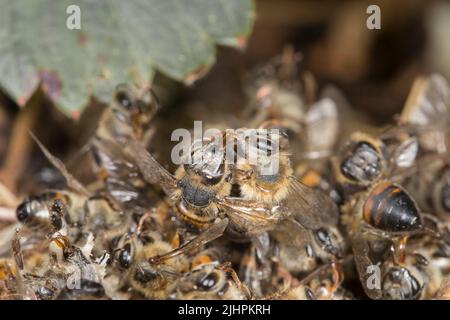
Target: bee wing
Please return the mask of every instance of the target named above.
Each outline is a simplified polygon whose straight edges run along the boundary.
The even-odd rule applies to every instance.
[[[46,157],[53,166],[59,170],[66,180],[68,187],[81,194],[86,196],[90,196],[91,194],[82,183],[77,180],[67,169],[63,162],[59,159],[51,154],[49,150],[44,146],[32,132],[29,132],[32,137],[38,145]]]
[[[401,168],[410,167],[413,165],[418,153],[419,147],[419,143],[416,137],[412,137],[401,143],[399,147],[395,149],[392,159],[394,160],[397,167],[403,167]]]
[[[150,262],[154,264],[158,264],[165,260],[167,260],[185,253],[198,248],[219,237],[223,234],[225,230],[228,225],[228,219],[225,218],[215,222],[212,224],[199,235],[193,239],[188,241],[179,247],[169,252],[162,255],[157,256],[150,258]]]
[[[291,182],[287,197],[282,201],[282,205],[290,217],[305,227],[314,230],[324,226],[336,225],[338,221],[338,209],[336,204],[329,196],[322,192],[309,187],[300,182],[294,177],[290,177]]]
[[[400,123],[405,124],[409,124],[421,126],[436,125],[447,125],[449,121],[450,95],[450,88],[445,78],[438,74],[434,74],[427,78],[418,78],[414,83],[410,94],[400,117]]]
[[[21,250],[20,237],[19,229],[16,229],[14,236],[11,243],[12,252],[15,260],[16,265],[19,270],[23,270],[24,268],[24,264],[22,252]]]
[[[236,227],[236,229],[249,236],[254,236],[262,234],[264,232],[274,229],[281,217],[284,213],[276,208],[270,208],[265,206],[259,202],[239,198],[229,197],[225,197],[224,199],[220,198],[215,201],[221,206],[227,214],[230,221],[230,225]]]
[[[279,242],[300,248],[305,246],[311,242],[311,235],[309,231],[299,223],[292,219],[282,219],[277,226],[270,234]]]
[[[145,181],[151,184],[156,184],[160,185],[163,190],[168,196],[172,195],[176,191],[177,187],[177,183],[176,178],[165,169],[146,149],[141,143],[134,141],[128,141],[124,148],[124,152],[129,158],[133,159],[133,161],[138,167]]]
[[[99,167],[99,171],[106,170],[108,179],[107,184],[108,192],[115,198],[123,202],[129,202],[139,200],[141,192],[132,182],[135,179],[140,176],[140,171],[136,164],[123,151],[119,144],[113,141],[103,139],[96,137],[91,143],[94,158]]]
[[[352,240],[352,247],[356,266],[361,283],[366,294],[372,299],[378,299],[382,298],[382,293],[381,288],[377,288],[375,285],[372,289],[368,287],[371,282],[371,277],[376,276],[378,274],[374,274],[372,270],[377,265],[373,263],[370,259],[370,248],[366,240],[360,235],[358,236],[354,236]],[[380,281],[382,279],[377,279]]]
[[[331,98],[324,97],[313,105],[308,111],[305,117],[306,133],[306,156],[309,158],[320,158],[328,155],[332,150],[338,137],[339,122],[336,104]]]
[[[99,165],[105,169],[110,174],[117,176],[124,177],[124,178],[128,175],[132,175],[139,171],[139,170],[134,163],[122,150],[119,144],[113,141],[99,138],[100,137],[95,137],[92,142],[92,148],[95,160]]]

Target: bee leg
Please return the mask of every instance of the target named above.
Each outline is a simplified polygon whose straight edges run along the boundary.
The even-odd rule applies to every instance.
[[[146,212],[146,213],[141,216],[143,217],[140,217],[136,231],[137,235],[139,235],[142,231],[145,221],[151,217],[151,216],[150,212]]]
[[[22,273],[24,269],[24,264],[20,241],[21,239],[20,233],[21,229],[17,228],[15,231],[15,233],[11,243],[11,247],[14,258],[15,266],[16,271],[17,269],[17,278],[16,276],[19,294],[27,294]]]
[[[189,251],[194,250],[219,237],[223,234],[225,230],[228,225],[228,219],[224,218],[226,219],[219,220],[215,222],[194,239],[188,241],[182,245],[175,249],[165,254],[156,256],[149,258],[149,263],[154,264],[160,264],[164,261],[175,257],[185,253]]]
[[[333,280],[333,284],[331,288],[332,293],[336,292],[342,283],[344,278],[343,270],[342,269],[342,265],[340,261],[333,257],[331,264],[332,276]]]
[[[20,234],[20,230],[18,227],[15,231],[15,234],[11,244],[15,263],[16,267],[21,272],[24,268],[23,256],[22,254],[20,241],[21,237]]]
[[[409,237],[405,235],[400,238],[396,243],[391,246],[391,250],[393,261],[394,263],[398,265],[403,266],[405,265],[406,255],[406,246],[408,238]]]
[[[248,300],[253,300],[256,298],[255,295],[247,285],[240,280],[236,272],[232,267],[230,262],[227,262],[220,264],[217,268],[224,271],[231,276],[232,279],[240,290],[245,293],[246,296]]]

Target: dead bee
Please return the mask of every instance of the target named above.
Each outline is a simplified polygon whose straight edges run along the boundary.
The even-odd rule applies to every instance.
[[[111,104],[103,113],[94,136],[88,143],[84,149],[90,151],[94,171],[100,179],[100,183],[97,187],[106,192],[114,198],[130,208],[145,204],[153,194],[143,189],[144,185],[138,171],[128,157],[121,152],[120,143],[130,140],[147,141],[151,138],[152,133],[150,124],[160,106],[158,99],[150,88],[139,88],[127,85],[119,85],[114,92]]]
[[[342,261],[335,260],[334,262],[328,263],[316,268],[300,281],[287,280],[282,288],[269,299],[294,300],[348,300],[353,298],[352,294],[342,287],[343,275],[341,263]]]
[[[166,254],[174,249],[170,243],[161,238],[160,234],[156,232],[151,232],[143,236],[135,234],[125,235],[119,243],[114,255],[115,262],[121,270],[126,273],[125,281],[120,286],[127,285],[147,298],[156,299],[166,299],[175,291],[178,279],[181,277],[182,273],[188,270],[188,261],[184,253],[158,264],[151,263],[151,258],[155,256]]]
[[[118,86],[115,90],[111,104],[103,113],[96,132],[96,137],[101,140],[105,140],[112,141],[134,139],[139,140],[143,139],[146,132],[151,121],[160,107],[158,99],[152,90],[148,88],[139,88],[123,84]]]
[[[229,262],[222,263],[225,255],[216,248],[209,248],[201,251],[192,258],[190,265],[189,272],[185,273],[178,281],[176,296],[177,299],[201,299],[224,300],[244,300],[252,298],[253,294],[244,283],[243,284]]]
[[[227,164],[224,160],[224,153],[218,152],[221,158],[212,160],[208,153],[209,148],[215,148],[208,143],[197,150],[208,156],[199,159],[208,159],[208,162],[199,162],[187,165],[180,169],[177,176],[171,175],[149,154],[141,144],[132,142],[125,146],[129,155],[134,157],[144,176],[149,183],[159,183],[168,195],[176,199],[180,211],[187,219],[195,224],[210,225],[204,232],[186,246],[195,247],[221,236],[227,227],[229,233],[237,238],[252,239],[276,228],[278,222],[284,219],[290,219],[309,229],[317,231],[325,230],[327,226],[337,224],[337,208],[334,202],[322,192],[311,189],[301,183],[291,175],[292,169],[286,154],[280,154],[280,169],[277,174],[270,176],[262,176],[258,165],[238,168],[241,176],[235,180],[239,181],[242,197],[227,197],[230,183],[227,178],[230,171]],[[334,243],[328,242],[327,249],[334,250]],[[331,241],[333,237],[326,238]]]
[[[56,191],[49,191],[36,195],[27,197],[16,209],[16,214],[18,221],[31,230],[41,232],[44,234],[49,234],[61,230],[65,224],[65,220],[71,223],[71,219],[66,210],[66,206],[77,206],[76,210],[84,210],[83,205],[80,207],[76,205],[79,204],[79,198],[76,194],[72,194]]]
[[[248,126],[255,128],[278,128],[289,137],[289,142],[302,150],[299,160],[312,159],[320,159],[328,157],[334,148],[338,136],[339,122],[336,103],[332,97],[332,90],[328,88],[324,90],[321,97],[317,97],[317,84],[312,75],[306,71],[299,77],[298,67],[299,55],[290,48],[286,48],[280,58],[276,59],[268,65],[255,71],[248,89],[251,102],[247,110]]]
[[[79,240],[83,240],[91,232],[99,235],[96,240],[95,252],[100,253],[107,249],[109,241],[115,236],[114,231],[120,233],[128,224],[129,216],[125,215],[121,204],[105,193],[96,192],[92,193],[80,182],[70,174],[64,164],[57,158],[51,154],[37,138],[32,136],[50,163],[58,169],[67,181],[68,190],[60,191],[50,190],[37,195],[28,197],[16,208],[16,215],[18,219],[26,227],[44,235],[48,235],[57,232],[68,236],[71,242],[76,244]]]
[[[206,300],[204,299],[223,300],[245,300],[249,298],[249,291],[245,288],[238,278],[234,270],[227,264],[220,264],[213,262],[210,263],[200,264],[186,274],[178,281],[176,298],[185,300],[197,299]]]
[[[389,259],[382,264],[381,269],[381,273],[382,277],[381,282],[382,299],[403,300],[412,300],[419,299],[424,295],[428,285],[429,277],[425,269],[428,262],[423,256],[415,255],[408,255],[403,264],[399,265]]]
[[[341,152],[339,158],[335,158],[333,161],[334,172],[338,182],[343,185],[348,186],[366,187],[371,185],[375,181],[381,178],[387,165],[383,153],[383,146],[381,141],[368,135],[361,133],[354,133],[351,137],[349,142]]]
[[[418,143],[416,138],[411,136],[398,136],[390,137],[390,141],[384,140],[380,137],[375,137],[361,132],[357,132],[351,135],[350,139],[342,149],[338,156],[332,159],[333,170],[336,177],[337,182],[346,192],[345,197],[354,193],[368,188],[378,181],[388,178],[394,181],[403,179],[403,173],[402,169],[412,167],[417,156],[418,150]]]
[[[51,238],[37,243],[27,244],[28,238],[22,238],[18,231],[12,243],[13,255],[15,259],[16,269],[17,293],[22,294],[32,299],[45,300],[49,300],[56,299],[60,292],[65,288],[76,288],[81,279],[87,279],[101,284],[104,273],[105,260],[106,256],[94,261],[91,255],[92,249],[92,237],[81,247],[76,246],[71,244],[68,238],[57,233],[51,236]],[[26,249],[22,249],[22,239],[26,245]]]
[[[387,181],[382,181],[377,183],[367,191],[359,195],[356,203],[351,210],[350,216],[346,215],[344,221],[350,236],[357,269],[366,292],[371,298],[381,298],[381,291],[374,291],[368,288],[364,285],[367,281],[368,275],[367,268],[376,264],[371,259],[374,248],[370,246],[394,243],[396,258],[400,264],[404,262],[406,241],[409,236],[426,232],[424,221],[420,211],[415,202],[407,192],[400,186]]]

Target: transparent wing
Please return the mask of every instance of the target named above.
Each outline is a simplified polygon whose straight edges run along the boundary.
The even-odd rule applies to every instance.
[[[373,287],[368,283],[371,283],[371,276],[377,276],[372,269],[373,268],[378,266],[370,260],[370,248],[366,240],[362,236],[355,235],[352,240],[352,247],[356,266],[361,283],[366,294],[372,299],[379,299],[382,297],[382,293],[381,288]]]
[[[438,74],[434,74],[427,78],[419,78],[414,83],[412,89],[400,118],[400,122],[403,124],[409,124],[421,126],[436,125],[447,125],[450,119],[449,115],[450,101],[450,88],[445,78]]]
[[[217,203],[224,209],[230,222],[230,228],[232,228],[239,233],[251,237],[258,236],[267,231],[272,230],[276,227],[280,219],[284,213],[276,207],[272,208],[266,207],[262,203],[255,201],[231,197],[227,197],[223,199],[217,199]]]
[[[133,160],[133,161],[138,167],[145,181],[151,184],[158,184],[163,190],[166,194],[170,196],[176,191],[177,187],[177,183],[176,178],[165,169],[146,149],[141,143],[133,141],[129,141],[124,147],[124,151],[127,156]]]
[[[327,195],[321,191],[310,188],[299,181],[294,177],[290,177],[291,183],[287,197],[281,202],[284,209],[291,218],[298,222],[306,228],[315,230],[321,227],[332,225],[336,225],[338,221],[338,208],[334,201]]]
[[[89,197],[91,193],[84,187],[82,183],[77,180],[72,174],[70,174],[63,162],[59,159],[51,154],[47,148],[41,143],[33,133],[29,132],[32,137],[38,145],[46,157],[53,166],[59,170],[66,180],[68,187],[77,192],[81,194]]]
[[[298,222],[292,219],[285,219],[280,221],[276,228],[270,233],[278,242],[290,245],[299,248],[304,247],[312,241],[310,232]]]
[[[331,98],[325,97],[314,104],[308,111],[305,117],[306,133],[306,156],[309,158],[321,158],[330,154],[333,149],[338,137],[339,122],[336,104]]]
[[[162,261],[167,260],[185,253],[198,248],[219,237],[223,234],[225,230],[228,225],[228,220],[227,218],[217,221],[212,224],[199,235],[193,239],[188,241],[179,247],[165,254],[157,256],[150,258],[150,263],[155,264],[160,264]]]

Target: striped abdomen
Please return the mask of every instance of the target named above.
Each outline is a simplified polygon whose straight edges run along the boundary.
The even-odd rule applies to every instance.
[[[422,222],[419,210],[411,197],[399,186],[386,182],[382,182],[375,186],[370,193],[363,207],[363,217],[365,222],[378,229],[390,232],[410,232],[422,228]]]

